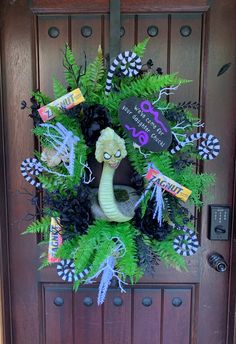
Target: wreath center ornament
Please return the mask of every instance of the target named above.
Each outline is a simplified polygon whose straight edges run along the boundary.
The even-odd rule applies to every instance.
[[[168,149],[172,141],[172,136],[171,129],[164,115],[160,109],[156,109],[149,100],[141,99],[136,97],[132,97],[128,99],[121,102],[118,112],[121,123],[125,130],[128,136],[137,144],[142,147],[146,149],[154,152],[158,151],[162,151]]]
[[[125,145],[125,141],[114,132],[114,130],[109,127],[101,131],[101,134],[97,141],[96,146],[95,156],[98,162],[103,163],[103,168],[101,177],[99,185],[98,196],[100,206],[104,213],[110,221],[121,222],[125,222],[131,220],[133,216],[128,217],[122,214],[118,208],[117,204],[115,200],[114,192],[113,187],[113,178],[115,171],[118,167],[122,159],[126,157],[127,153]]]
[[[203,132],[196,133],[196,127],[202,128],[204,124],[191,113],[191,108],[197,109],[197,102],[185,102],[181,104],[167,103],[163,96],[172,94],[180,86],[189,82],[180,78],[176,74],[162,75],[152,68],[153,64],[151,60],[143,65],[141,60],[148,42],[147,38],[129,51],[121,52],[106,71],[100,46],[95,61],[89,64],[78,65],[70,48],[66,44],[63,65],[65,69],[66,88],[59,80],[53,79],[54,100],[39,91],[33,92],[30,118],[34,120],[33,132],[40,142],[42,153],[37,152],[36,157],[23,159],[20,170],[24,178],[31,186],[44,191],[37,204],[44,204],[35,221],[27,228],[26,233],[42,233],[44,239],[48,238],[48,249],[42,256],[42,267],[57,263],[57,274],[66,282],[73,282],[76,290],[83,284],[93,283],[101,276],[98,289],[98,306],[105,301],[107,291],[112,279],[117,281],[121,292],[125,292],[128,284],[137,282],[146,272],[153,272],[161,260],[166,264],[179,270],[188,268],[184,257],[195,254],[199,246],[193,223],[194,217],[184,202],[200,207],[204,205],[201,196],[214,183],[213,175],[196,172],[195,163],[196,159],[212,160],[218,156],[220,149],[219,141],[214,135]],[[114,173],[124,173],[122,159],[128,159],[134,171],[130,172],[128,185],[113,185]],[[102,166],[102,175],[97,181],[98,189],[93,187],[92,182],[95,178],[90,163],[91,154]],[[22,109],[30,109],[23,100]]]

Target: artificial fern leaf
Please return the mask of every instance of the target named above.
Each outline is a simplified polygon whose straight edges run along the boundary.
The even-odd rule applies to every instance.
[[[34,92],[32,92],[32,96],[35,97],[36,101],[42,106],[46,105],[52,101],[52,99],[48,96],[42,92],[38,91]]]
[[[77,65],[75,58],[68,44],[66,44],[65,49],[64,55],[64,59],[63,63],[65,68],[65,77],[66,81],[68,84],[72,89],[72,90],[78,87],[79,85],[80,78],[81,72],[82,67]]]
[[[55,99],[59,98],[67,93],[67,91],[65,87],[64,87],[60,81],[54,78],[53,79],[53,90]]]
[[[90,97],[92,101],[96,99],[98,102],[99,98],[99,91],[103,91],[104,86],[100,83],[103,79],[105,70],[104,69],[103,59],[102,55],[101,55],[98,50],[98,55],[92,63],[90,63],[88,67],[85,75],[81,77],[81,82],[83,86],[86,91],[86,98]]]
[[[64,62],[65,64],[69,65],[73,65],[77,62],[75,62],[75,58],[73,52],[72,52],[68,43],[66,43],[65,48],[64,59],[65,57]]]
[[[51,265],[51,264],[46,257],[44,260],[43,258],[43,260],[38,269],[38,270],[42,270],[42,269]]]
[[[49,231],[51,221],[51,217],[47,216],[45,217],[43,217],[39,220],[34,221],[31,225],[27,227],[27,228],[23,234],[34,233],[45,233]]]
[[[145,38],[142,42],[140,42],[136,45],[133,47],[132,51],[138,55],[139,57],[143,57],[143,56],[145,52],[146,47],[149,41],[149,38]]]
[[[152,248],[154,252],[156,252],[165,265],[168,266],[172,267],[179,271],[187,271],[187,266],[184,257],[176,253],[173,247],[173,241],[175,237],[181,234],[179,231],[173,230],[166,238],[166,239],[162,241],[152,240]]]

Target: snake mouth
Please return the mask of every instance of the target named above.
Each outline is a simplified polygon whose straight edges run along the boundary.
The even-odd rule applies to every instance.
[[[111,168],[115,169],[119,166],[119,162],[117,163],[109,163],[110,167],[113,167]]]

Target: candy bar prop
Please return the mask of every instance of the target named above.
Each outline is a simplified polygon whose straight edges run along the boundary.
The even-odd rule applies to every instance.
[[[140,57],[138,56],[133,52],[129,51],[125,51],[125,52],[119,54],[114,60],[110,67],[107,77],[105,90],[105,94],[107,94],[110,92],[112,85],[112,79],[117,68],[120,64],[120,69],[124,76],[132,77],[137,75],[142,67],[142,65]]]
[[[37,176],[43,171],[43,167],[41,163],[35,158],[26,158],[21,164],[21,165],[20,169],[21,173],[27,182],[29,182],[31,185],[37,187],[35,188],[39,188],[43,185],[41,183],[36,180]]]
[[[43,121],[45,122],[55,117],[53,113],[52,107],[56,107],[59,109],[70,109],[79,104],[85,100],[79,88],[77,88],[71,92],[59,98],[45,106],[41,107],[38,111]]]
[[[185,256],[190,256],[196,253],[199,247],[199,243],[196,235],[195,232],[189,229],[185,229],[185,233],[182,235],[180,235],[174,239],[173,243],[173,247],[176,252],[180,255]]]
[[[155,199],[155,208],[153,214],[153,218],[156,218],[160,226],[162,223],[162,215],[165,204],[163,198],[163,193],[162,189],[181,199],[182,201],[186,201],[191,194],[191,190],[190,190],[171,179],[163,175],[160,171],[156,169],[151,166],[149,166],[148,172],[145,177],[149,182],[147,186],[145,191],[138,201],[135,206],[136,207],[144,200],[148,192],[152,191],[150,199]]]
[[[61,225],[60,227],[59,220],[60,219],[51,218],[50,233],[49,241],[48,258],[48,262],[53,263],[60,262],[60,258],[57,258],[56,256],[58,249],[62,244]]]
[[[121,102],[119,109],[119,116],[121,123],[127,134],[137,145],[154,152],[159,151],[166,150],[170,145],[172,140],[172,136],[171,129],[161,110],[155,108],[149,100],[141,99],[136,97],[132,97]]]
[[[146,179],[159,186],[164,190],[167,191],[176,197],[180,198],[182,201],[186,202],[191,194],[191,190],[190,190],[171,179],[163,175],[160,171],[156,169],[151,167],[148,171],[147,175],[145,177]]]
[[[217,157],[218,153],[219,155],[220,147],[219,140],[214,136],[210,134],[206,133],[195,133],[197,134],[193,134],[188,137],[187,137],[185,141],[181,142],[175,147],[171,150],[171,154],[174,154],[181,150],[185,145],[192,142],[200,139],[204,139],[198,147],[198,152],[200,156],[204,159],[208,160],[212,160]]]

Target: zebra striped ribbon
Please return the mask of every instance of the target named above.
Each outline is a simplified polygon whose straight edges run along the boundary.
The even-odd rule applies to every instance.
[[[57,264],[57,271],[58,275],[62,278],[63,281],[69,282],[73,282],[78,280],[79,279],[83,279],[88,274],[90,270],[88,269],[83,269],[85,270],[77,275],[75,272],[75,268],[74,261],[71,259],[67,259],[65,260],[61,260],[59,264]]]
[[[195,232],[187,228],[185,231],[185,233],[176,237],[173,242],[173,247],[176,252],[180,255],[185,256],[190,256],[196,253],[198,249],[199,245],[199,243],[196,235]]]
[[[26,158],[21,164],[20,169],[21,173],[27,182],[29,182],[31,185],[37,187],[35,188],[39,188],[43,185],[41,183],[36,181],[35,177],[37,177],[43,171],[43,167],[41,163],[35,158]]]
[[[116,57],[111,65],[107,75],[106,85],[105,89],[105,93],[106,95],[110,92],[112,85],[112,79],[114,75],[115,71],[119,64],[120,64],[120,68],[123,75],[130,77],[137,75],[142,67],[141,59],[138,55],[133,52],[129,51],[124,51],[126,52],[121,53]]]
[[[220,148],[220,144],[218,139],[214,136],[210,134],[206,133],[195,133],[197,134],[193,134],[186,138],[186,140],[180,143],[170,151],[172,155],[179,151],[187,144],[194,141],[201,139],[205,139],[202,141],[198,147],[198,152],[200,156],[204,159],[209,160],[213,160],[219,154]]]

